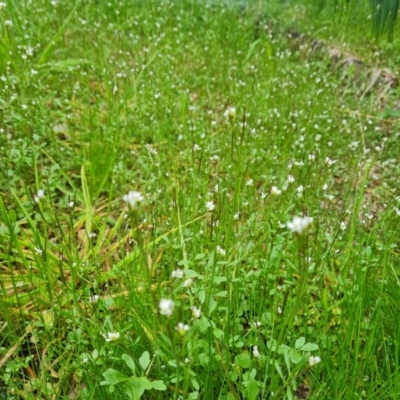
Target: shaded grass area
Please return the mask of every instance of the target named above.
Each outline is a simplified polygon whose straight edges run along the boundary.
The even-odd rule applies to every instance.
[[[399,398],[399,329],[398,222],[399,218],[397,121],[384,119],[374,103],[374,93],[359,103],[353,86],[331,70],[328,58],[309,56],[281,35],[254,28],[262,11],[259,4],[245,8],[189,2],[82,2],[68,3],[36,1],[34,5],[10,2],[1,10],[0,119],[1,164],[0,237],[0,398],[31,399],[42,398],[221,399],[308,398],[312,399]],[[300,234],[289,231],[287,224],[294,216],[313,217],[313,223]],[[122,198],[130,191],[140,192],[145,200],[131,208]],[[173,300],[174,310],[164,309],[160,300]]]

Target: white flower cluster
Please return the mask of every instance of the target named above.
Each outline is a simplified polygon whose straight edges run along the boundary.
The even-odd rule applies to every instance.
[[[144,201],[144,197],[140,192],[134,191],[129,191],[129,193],[123,196],[122,199],[128,204],[130,208],[134,209],[138,206],[137,205]]]
[[[211,212],[212,211],[216,208],[214,207],[216,207],[214,202],[212,201],[208,201],[210,202],[206,202],[206,207],[207,211]]]
[[[253,353],[254,357],[258,358],[260,355],[258,348],[258,346],[254,346],[253,349]]]
[[[176,328],[174,328],[178,331],[179,335],[184,336],[186,332],[190,330],[190,326],[185,324],[181,322],[180,322]]]
[[[176,278],[180,279],[183,278],[184,274],[184,271],[181,269],[177,269],[173,271],[172,270],[171,278]]]
[[[109,332],[106,334],[102,334],[106,342],[117,341],[120,337],[120,333],[118,332]]]
[[[287,223],[287,228],[293,232],[297,233],[301,235],[304,231],[306,231],[308,227],[312,224],[314,218],[310,217],[301,217],[295,216],[292,221]]]
[[[227,120],[232,119],[236,116],[236,108],[234,107],[228,106],[225,112],[224,111],[224,116]]]
[[[169,317],[172,315],[174,308],[175,305],[172,299],[161,299],[159,303],[159,310],[160,314]]]
[[[321,362],[321,358],[318,356],[310,356],[309,359],[309,366],[312,367]]]
[[[34,199],[36,203],[39,203],[41,199],[43,199],[45,197],[45,193],[44,190],[40,189],[37,193],[35,197],[34,198]]]

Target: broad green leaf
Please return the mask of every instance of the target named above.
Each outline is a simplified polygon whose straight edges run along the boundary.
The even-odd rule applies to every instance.
[[[149,381],[146,377],[139,377],[138,380],[141,386],[146,390],[151,390],[153,388],[152,383],[153,382]]]
[[[135,364],[133,360],[129,355],[125,354],[124,353],[121,357],[126,363],[128,367],[132,370],[133,374],[135,374],[136,368]]]
[[[281,367],[280,368],[279,362],[277,359],[274,363],[275,368],[281,378],[284,379],[284,378]]]
[[[196,379],[191,379],[191,381],[192,385],[195,390],[199,390],[200,388],[200,386]]]
[[[136,377],[132,377],[124,384],[125,392],[131,400],[139,400],[143,394],[145,390],[146,389],[142,386],[140,381]]]
[[[246,353],[243,353],[235,357],[236,358],[236,362],[243,368],[250,368],[252,364],[252,361],[250,355]]]
[[[306,341],[304,337],[301,337],[297,339],[295,343],[295,349],[299,349],[300,348],[304,345]]]
[[[170,360],[169,362],[168,360],[168,365],[173,366],[171,367],[177,368],[177,364],[176,360]]]
[[[156,381],[152,381],[151,384],[153,388],[153,389],[157,390],[162,391],[166,390],[167,387],[166,386],[163,382],[164,381],[158,380],[154,380]]]
[[[217,303],[212,296],[211,296],[209,300],[209,315],[216,309],[217,305]]]
[[[216,327],[213,331],[214,336],[218,339],[221,339],[223,337],[224,333],[221,329],[217,328]]]
[[[289,375],[291,372],[291,367],[290,358],[289,356],[290,352],[286,352],[285,354],[284,352],[284,358],[285,364],[287,368]]]
[[[15,223],[17,219],[15,210],[12,209],[8,211],[8,213],[9,219],[11,224],[15,224]]]
[[[286,354],[292,349],[289,346],[282,344],[279,346],[278,353],[281,354]]]
[[[110,368],[102,374],[106,380],[107,383],[102,382],[102,384],[108,384],[115,385],[121,382],[123,382],[129,379],[130,378],[126,376],[120,372],[114,369]]]
[[[294,400],[294,397],[293,392],[290,386],[288,386],[287,389],[287,399],[290,400]]]
[[[272,339],[267,342],[267,347],[272,351],[276,351],[277,345],[277,341],[274,339]]]
[[[190,269],[186,269],[185,271],[185,275],[190,278],[192,278],[203,279],[204,277],[195,271]]]
[[[199,356],[199,360],[202,365],[207,365],[209,362],[209,356],[207,354],[203,353],[202,352]]]
[[[302,360],[302,355],[297,351],[292,351],[289,353],[289,357],[292,363],[297,364]]]
[[[257,399],[259,391],[258,384],[258,382],[254,380],[252,380],[247,383],[247,390],[248,398],[249,400],[253,400]]]
[[[204,289],[203,289],[199,291],[198,294],[199,300],[201,304],[203,304],[206,298],[206,293]]]
[[[204,333],[211,325],[209,321],[206,317],[202,316],[198,322],[198,324],[200,331]]]
[[[319,349],[319,346],[317,344],[311,343],[307,343],[300,349],[303,351],[314,351]]]
[[[139,362],[143,370],[146,370],[150,363],[150,356],[149,352],[145,351],[142,355],[139,360]]]

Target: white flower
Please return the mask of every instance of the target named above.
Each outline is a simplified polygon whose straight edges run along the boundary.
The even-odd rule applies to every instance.
[[[102,334],[106,342],[117,341],[120,337],[120,333],[118,332],[109,332],[106,334]]]
[[[340,223],[340,229],[342,230],[346,230],[346,226],[347,227],[345,222],[343,221],[341,222]]]
[[[191,307],[191,309],[193,318],[199,319],[201,316],[201,310],[199,309],[195,306]]]
[[[135,191],[129,191],[129,193],[123,196],[122,199],[133,209],[135,209],[137,207],[138,203],[140,203],[145,200],[144,199],[143,195],[139,192]]]
[[[193,146],[193,150],[194,152],[202,150],[201,149],[201,147],[199,145],[195,144]]]
[[[219,255],[224,256],[226,255],[226,251],[220,246],[217,246],[216,249],[216,251]]]
[[[334,164],[336,162],[328,157],[326,157],[325,161],[328,166],[330,166]]]
[[[233,119],[236,115],[236,108],[232,107],[229,106],[224,113],[224,117],[227,119]]]
[[[149,153],[150,154],[154,155],[158,155],[158,151],[150,144],[146,144],[145,146],[147,150]]]
[[[39,203],[39,201],[45,197],[45,193],[44,190],[40,189],[37,193],[35,197],[34,198],[35,202],[38,203]]]
[[[193,279],[189,278],[190,279],[185,280],[183,284],[183,287],[190,287],[193,283]]]
[[[246,183],[246,186],[252,186],[254,182],[253,179],[248,179]]]
[[[71,208],[75,207],[74,206],[74,202],[72,201],[71,201],[68,203],[68,207]]]
[[[260,355],[259,351],[258,350],[258,346],[254,346],[253,349],[253,353],[254,357],[258,358]]]
[[[304,190],[304,186],[303,185],[299,186],[296,190],[298,195],[301,196]]]
[[[172,314],[174,309],[174,304],[173,300],[169,299],[161,299],[159,303],[159,311],[161,315],[165,315],[169,318]]]
[[[95,238],[97,236],[96,233],[92,232],[91,231],[88,235],[89,238]]]
[[[326,195],[325,198],[330,201],[334,200],[334,195]]]
[[[287,228],[296,233],[301,234],[310,226],[313,221],[313,217],[301,217],[295,216],[292,221],[286,224]]]
[[[190,330],[190,326],[188,325],[186,325],[181,322],[180,322],[175,329],[176,329],[181,336],[184,336],[186,332]]]
[[[100,296],[98,295],[92,295],[91,297],[90,295],[89,302],[92,303],[97,303],[100,298]]]
[[[262,325],[260,321],[255,321],[253,324],[255,328],[257,328],[261,326]]]
[[[214,155],[210,157],[210,161],[215,163],[219,161],[220,159],[221,158],[217,155]]]
[[[210,201],[206,203],[206,209],[209,211],[213,211],[215,208],[215,203],[212,201]]]
[[[173,271],[171,275],[172,278],[183,278],[184,274],[183,270],[179,269],[177,269]]]
[[[36,248],[34,249],[35,251],[39,256],[42,255],[43,251],[42,249],[34,247]]]
[[[278,187],[272,186],[271,191],[271,195],[277,196],[281,195],[282,191],[277,188]]]
[[[5,27],[6,26],[12,27],[13,26],[13,22],[10,20],[5,20],[4,23]]]
[[[6,8],[6,3],[4,2],[0,2],[0,9],[2,9]]]
[[[293,183],[295,180],[294,176],[293,175],[289,175],[288,177],[288,181],[289,183]]]
[[[309,363],[310,367],[312,367],[317,364],[321,362],[321,358],[318,356],[310,356],[309,359]]]

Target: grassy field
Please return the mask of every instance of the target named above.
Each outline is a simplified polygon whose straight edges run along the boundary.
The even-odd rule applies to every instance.
[[[216,399],[227,400],[250,399],[400,399],[399,156],[400,147],[394,84],[382,99],[382,90],[359,90],[366,85],[352,65],[334,64],[327,53],[312,51],[312,37],[298,42],[284,33],[294,22],[309,35],[337,44],[345,41],[364,51],[363,63],[373,65],[375,51],[381,51],[381,65],[393,66],[394,60],[383,57],[397,43],[384,41],[365,47],[369,26],[340,31],[334,23],[322,32],[323,18],[312,20],[292,5],[268,4],[239,5],[188,1],[71,1],[10,1],[0,6],[0,399]]]

